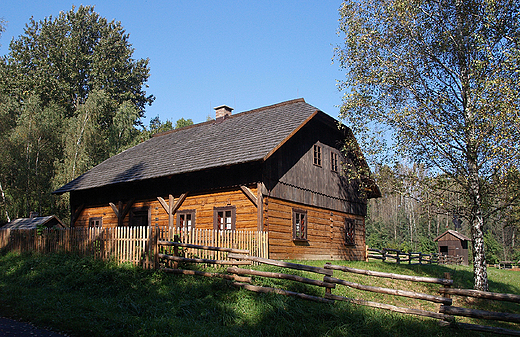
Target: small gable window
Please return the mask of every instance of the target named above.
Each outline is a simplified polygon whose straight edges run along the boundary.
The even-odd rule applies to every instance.
[[[177,212],[177,227],[182,230],[187,230],[189,231],[195,228],[195,210],[183,210]]]
[[[322,149],[320,145],[315,144],[313,147],[313,164],[317,166],[322,166]]]
[[[331,152],[331,170],[334,172],[338,172],[338,154],[335,152]]]
[[[293,209],[292,215],[293,231],[293,240],[302,241],[306,241],[307,239],[307,212],[303,210],[297,209]]]
[[[355,221],[352,219],[345,218],[345,245],[355,245]]]
[[[235,206],[229,206],[225,207],[214,207],[214,230],[235,230],[236,214],[236,210]]]
[[[102,217],[92,217],[94,218],[89,218],[89,228],[101,228],[102,226]]]

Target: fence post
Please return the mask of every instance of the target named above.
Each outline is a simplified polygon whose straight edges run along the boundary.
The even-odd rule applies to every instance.
[[[174,246],[174,254],[175,256],[179,256],[179,250],[178,246]],[[174,242],[181,242],[179,235],[174,235]],[[173,265],[176,270],[178,267],[178,261],[174,261]]]
[[[159,238],[159,227],[156,225],[155,227],[153,239],[153,244],[154,264],[154,269],[158,269],[159,267],[159,257],[158,259],[159,248],[158,244]]]

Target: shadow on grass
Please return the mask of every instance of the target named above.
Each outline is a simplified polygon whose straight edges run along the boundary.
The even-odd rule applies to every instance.
[[[438,327],[436,321],[408,316],[342,303],[327,304],[310,302],[295,298],[271,294],[258,294],[234,287],[227,281],[202,277],[173,275],[157,271],[143,270],[129,266],[118,266],[114,264],[66,254],[38,255],[11,254],[0,255],[0,314],[9,317],[20,318],[67,333],[72,336],[303,336],[416,336],[471,335],[466,332]],[[313,294],[318,287],[298,285],[288,290],[301,291]]]

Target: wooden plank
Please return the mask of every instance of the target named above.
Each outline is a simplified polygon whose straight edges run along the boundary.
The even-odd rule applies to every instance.
[[[176,274],[191,275],[210,277],[214,277],[221,278],[234,281],[251,283],[252,281],[250,277],[243,277],[235,275],[232,275],[217,273],[206,272],[193,270],[188,270],[169,268],[161,268],[164,272]]]
[[[227,258],[242,259],[272,265],[299,270],[307,271],[332,276],[333,272],[332,270],[328,270],[323,268],[298,264],[276,260],[244,255],[239,254],[229,253]]]
[[[440,288],[438,293],[445,294],[456,295],[493,300],[507,301],[516,303],[520,303],[520,295],[511,294],[505,293],[496,293],[476,290],[470,289],[444,288]]]
[[[157,201],[158,200],[160,204],[166,212],[168,215],[170,212],[170,207],[162,197],[157,197]]]
[[[115,214],[118,219],[119,219],[119,210],[115,204],[111,202],[109,204]]]
[[[400,307],[392,305],[364,300],[360,299],[354,299],[336,295],[329,294],[325,294],[325,298],[341,301],[345,301],[356,304],[361,305],[382,309],[406,314],[410,314],[428,317],[434,318],[447,321],[454,321],[454,317],[445,314],[416,309]]]
[[[253,204],[257,207],[258,207],[258,202],[257,198],[253,193],[248,187],[244,185],[241,185],[239,186],[242,191]]]
[[[227,252],[242,254],[250,254],[249,250],[230,248],[209,246],[199,245],[190,244],[179,242],[165,241],[161,240],[157,243],[160,245],[167,246],[173,246],[190,248],[216,251]]]
[[[497,327],[486,326],[474,324],[464,323],[455,323],[454,325],[459,328],[476,331],[486,332],[494,334],[500,334],[514,336],[520,336],[520,330],[514,330]]]
[[[135,198],[133,198],[128,201],[123,209],[123,210],[120,215],[121,217],[121,222],[124,219],[129,212],[135,201]]]
[[[299,293],[276,288],[257,286],[252,285],[243,283],[231,283],[235,286],[240,287],[254,292],[265,293],[274,293],[282,295],[298,297],[299,298],[312,301],[324,303],[333,303],[334,301],[326,298],[309,295],[303,293]]]
[[[257,230],[261,232],[264,228],[263,222],[264,216],[264,203],[263,192],[264,186],[262,182],[258,182],[260,183],[257,183]]]
[[[499,312],[495,312],[473,309],[464,308],[451,306],[441,305],[439,312],[452,315],[484,319],[492,320],[496,320],[508,322],[520,323],[520,314],[505,313]]]
[[[438,296],[395,289],[386,288],[371,286],[364,285],[352,282],[347,281],[332,277],[325,276],[323,281],[344,285],[353,288],[361,290],[392,295],[430,301],[436,303],[441,303],[447,305],[452,305],[452,299]]]
[[[174,214],[179,208],[182,204],[186,198],[189,192],[184,192],[179,198],[171,210],[171,214]]]
[[[178,262],[193,263],[219,264],[220,265],[246,265],[251,263],[247,261],[241,261],[219,260],[207,259],[191,258],[187,258],[175,256],[164,254],[158,254],[159,259],[160,258]]]
[[[405,275],[390,273],[381,272],[351,268],[352,267],[333,265],[328,263],[323,267],[326,269],[340,270],[341,271],[372,276],[401,280],[417,282],[433,283],[445,285],[453,285],[453,280],[438,278],[424,277]]]
[[[261,271],[248,269],[243,269],[235,267],[229,267],[227,270],[228,273],[244,275],[252,275],[266,277],[270,278],[285,279],[313,285],[329,288],[335,288],[335,284],[318,280],[306,278],[300,276],[288,274]]]

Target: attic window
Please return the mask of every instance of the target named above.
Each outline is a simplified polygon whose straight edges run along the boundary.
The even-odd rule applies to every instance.
[[[313,161],[314,165],[322,167],[322,157],[321,155],[322,153],[321,149],[321,146],[316,144],[313,148],[313,155],[314,153]]]
[[[338,154],[335,152],[331,152],[331,170],[334,172],[338,172]]]

